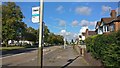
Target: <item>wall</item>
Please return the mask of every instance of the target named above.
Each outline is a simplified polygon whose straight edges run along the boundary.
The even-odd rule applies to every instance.
[[[120,30],[120,22],[115,22],[115,31],[116,31]]]

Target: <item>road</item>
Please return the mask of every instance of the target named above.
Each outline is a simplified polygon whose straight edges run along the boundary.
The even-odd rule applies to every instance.
[[[36,50],[38,48],[24,48],[22,49],[18,49],[7,51],[0,51],[2,54],[1,58],[2,57],[10,56],[16,54],[23,53]]]
[[[62,68],[69,66],[89,66],[89,64],[82,58],[84,57],[82,57],[74,50],[72,46],[67,46],[67,47],[65,50],[63,47],[59,46],[52,46],[54,47],[49,47],[44,49],[43,52],[43,66],[55,66],[64,67]],[[13,55],[11,56],[7,56],[2,58],[3,64],[1,65],[6,66],[37,66],[37,60],[38,62],[37,55],[37,50],[33,50],[33,51],[26,52],[18,54]]]
[[[37,48],[27,48],[26,50],[22,49],[23,50],[18,50],[17,52],[13,51],[13,53],[8,52],[10,53],[8,54],[9,53],[4,54],[2,58],[0,58],[0,61],[2,61],[2,65],[5,66],[17,66],[17,65],[29,62],[37,58],[37,52],[38,52]],[[56,49],[62,47],[60,46],[53,46],[51,47],[46,47],[43,49],[43,53],[44,55],[55,50]]]

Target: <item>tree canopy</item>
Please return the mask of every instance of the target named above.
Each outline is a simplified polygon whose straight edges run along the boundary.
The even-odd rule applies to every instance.
[[[3,40],[5,44],[6,42],[6,46],[9,39],[10,40],[19,40],[17,41],[22,40],[26,40],[36,42],[39,40],[39,29],[35,29],[31,27],[27,27],[27,23],[26,25],[22,20],[24,18],[25,18],[22,12],[20,7],[18,6],[13,2],[6,2],[2,4],[2,42]],[[56,34],[50,32],[47,26],[45,24],[43,25],[44,29],[43,32],[44,36],[43,34],[44,43],[51,44],[63,44],[63,36],[58,35],[54,35]]]
[[[18,6],[13,2],[5,2],[7,3],[3,3],[2,8],[2,37],[5,42],[6,42],[10,39],[16,39],[17,40],[18,35],[19,37],[19,32],[25,28],[23,28],[24,26],[22,20],[24,17],[19,6]]]

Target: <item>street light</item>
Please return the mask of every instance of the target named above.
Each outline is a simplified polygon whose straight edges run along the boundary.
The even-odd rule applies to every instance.
[[[64,42],[64,49],[65,49],[67,45],[66,44],[66,34],[65,32]],[[66,32],[66,23],[65,25],[65,30]]]

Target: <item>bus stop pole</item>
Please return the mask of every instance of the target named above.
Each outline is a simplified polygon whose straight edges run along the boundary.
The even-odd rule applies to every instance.
[[[40,4],[39,15],[39,20],[40,24],[39,29],[39,40],[38,53],[38,66],[40,66],[42,68],[43,64],[43,46],[42,48],[43,42],[43,0],[40,0]]]

